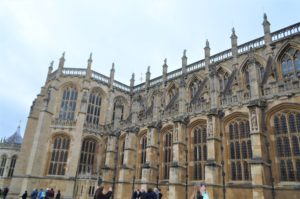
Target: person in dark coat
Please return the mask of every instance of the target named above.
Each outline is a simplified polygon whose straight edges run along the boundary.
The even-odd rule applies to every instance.
[[[156,194],[153,190],[152,188],[149,188],[146,195],[146,199],[157,199],[157,195]]]
[[[38,193],[37,189],[33,189],[33,190],[30,196],[31,196],[31,199],[36,199],[38,194]]]
[[[108,192],[105,194],[103,192],[104,188],[105,187],[102,186],[98,187],[95,193],[94,198],[95,199],[109,199],[112,194],[112,188],[110,187]]]
[[[147,194],[143,188],[142,187],[140,194],[140,199],[146,199],[146,196]]]
[[[5,199],[9,191],[10,190],[6,187],[5,189],[4,187],[3,194],[3,199]]]
[[[133,193],[132,199],[139,199],[140,197],[140,193],[139,189],[136,189]]]
[[[27,197],[27,191],[25,191],[22,196],[22,199],[26,199]]]
[[[59,189],[56,195],[55,199],[60,199],[61,198],[61,194]]]

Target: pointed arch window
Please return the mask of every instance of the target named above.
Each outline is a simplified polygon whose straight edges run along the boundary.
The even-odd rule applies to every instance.
[[[289,78],[300,77],[300,51],[290,47],[284,54],[282,57],[282,59],[280,61],[281,65],[281,69],[283,78]]]
[[[79,173],[83,173],[81,174],[88,173],[93,173],[95,168],[95,166],[96,160],[95,162],[96,154],[97,142],[93,139],[85,139],[82,144],[81,151],[79,167]]]
[[[6,155],[2,155],[1,159],[0,168],[0,176],[3,176],[4,174],[5,167],[7,159]]]
[[[59,119],[62,120],[74,120],[74,116],[76,107],[77,95],[77,91],[75,88],[71,87],[67,87],[64,91],[63,94],[60,108]]]
[[[11,160],[10,167],[9,166],[8,176],[9,178],[13,176],[15,166],[17,158],[17,157],[18,156],[14,155]]]
[[[164,141],[163,152],[164,156],[163,163],[163,175],[164,179],[168,180],[169,178],[170,171],[170,167],[172,160],[172,144],[173,146],[172,135],[170,131],[164,135]]]
[[[140,180],[142,177],[142,164],[143,166],[146,162],[146,156],[147,140],[147,136],[145,135],[141,138],[140,147],[141,151],[140,156]]]
[[[300,181],[300,164],[299,166],[300,160],[300,128],[297,127],[300,126],[300,122],[299,118],[300,112],[286,111],[277,113],[273,118],[274,124],[275,139],[276,141],[275,147],[276,145],[277,156],[279,160],[278,166],[280,175],[280,181]]]
[[[203,125],[198,125],[198,126],[194,128],[192,132],[194,137],[192,146],[194,150],[193,151],[194,156],[193,160],[194,166],[194,174],[193,176],[194,180],[204,180],[205,178],[205,163],[207,159],[207,154],[206,135],[207,134],[206,127]]]
[[[51,153],[50,162],[48,173],[50,175],[65,175],[67,164],[68,155],[69,149],[70,141],[69,137],[61,135],[62,136],[57,136],[54,140],[54,141]]]
[[[100,118],[101,104],[101,97],[99,93],[94,92],[90,94],[89,99],[88,110],[87,108],[86,122],[90,124],[98,125],[99,123]]]
[[[230,160],[231,176],[231,180],[236,181],[247,181],[251,180],[251,172],[250,161],[252,157],[252,150],[251,145],[250,132],[249,121],[244,119],[240,119],[238,118],[230,123],[229,126],[229,140]]]

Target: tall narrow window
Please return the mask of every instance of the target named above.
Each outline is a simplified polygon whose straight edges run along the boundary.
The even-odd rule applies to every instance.
[[[55,138],[51,154],[50,164],[48,174],[51,175],[65,175],[66,168],[67,164],[68,154],[70,142],[70,140],[68,137],[64,136],[59,136]]]
[[[12,177],[13,175],[16,162],[17,158],[16,156],[13,156],[11,160],[11,161],[8,173],[8,177]]]
[[[206,128],[204,125],[200,125],[196,127],[195,127],[193,131],[194,140],[193,144],[194,154],[194,180],[204,180],[205,178],[205,163],[207,159],[206,139]]]
[[[114,122],[115,118],[116,111],[117,105],[116,101],[114,104],[113,111],[112,122]],[[124,109],[124,105],[123,104],[120,106],[121,110],[121,118],[119,119],[123,120]]]
[[[140,169],[140,178],[142,178],[142,165],[146,163],[146,152],[147,142],[147,138],[145,134],[141,139],[141,153],[140,166],[141,164]]]
[[[0,176],[3,176],[4,174],[5,167],[7,159],[8,158],[4,155],[3,154],[1,158],[0,171]]]
[[[60,108],[59,119],[62,120],[74,120],[74,116],[76,107],[77,94],[77,90],[76,89],[72,87],[69,87],[64,90],[62,99]]]
[[[101,106],[101,97],[99,93],[91,93],[89,97],[89,102],[87,111],[86,120],[87,123],[98,125],[99,123],[100,114]]]
[[[230,153],[231,175],[231,180],[236,181],[242,181],[240,180],[246,181],[251,180],[250,165],[250,159],[252,158],[252,154],[250,134],[250,129],[248,120],[240,119],[236,119],[236,120],[230,123],[228,129],[229,127],[229,147]]]
[[[169,132],[164,135],[164,144],[163,148],[164,158],[163,162],[164,174],[164,179],[169,179],[170,167],[170,165],[172,161],[172,136],[171,132]]]
[[[274,123],[275,139],[276,146],[277,156],[279,160],[278,165],[280,176],[280,181],[300,181],[300,169],[299,165],[300,161],[300,144],[299,146],[300,138],[300,128],[297,127],[300,125],[299,117],[300,113],[299,112],[285,111],[284,112],[280,112],[274,115],[273,119]]]
[[[79,166],[79,173],[93,173],[95,166],[94,167],[96,151],[97,143],[95,140],[91,139],[85,139],[82,144],[81,151],[80,161]]]
[[[121,143],[120,159],[120,165],[122,166],[124,163],[124,159],[125,145],[125,138]]]

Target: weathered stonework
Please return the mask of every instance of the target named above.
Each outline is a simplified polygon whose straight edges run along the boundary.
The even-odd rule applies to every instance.
[[[263,26],[265,36],[241,45],[237,45],[237,38],[234,28],[231,37],[231,49],[211,56],[209,42],[205,42],[205,59],[187,65],[187,56],[185,50],[182,59],[182,68],[168,73],[167,59],[162,66],[162,76],[152,79],[149,66],[146,76],[146,82],[135,86],[133,74],[129,86],[114,80],[115,69],[113,64],[109,77],[91,70],[92,57],[89,58],[87,68],[83,69],[68,68],[64,67],[65,57],[61,57],[57,71],[52,71],[53,63],[49,69],[47,80],[33,104],[29,116],[23,142],[13,176],[8,184],[5,178],[0,178],[0,184],[10,186],[10,198],[14,198],[25,190],[52,187],[56,190],[60,189],[64,198],[91,198],[99,179],[107,186],[112,186],[114,190],[113,198],[130,198],[134,188],[160,187],[164,198],[175,199],[190,198],[196,184],[205,181],[210,198],[228,198],[232,199],[247,198],[300,198],[300,162],[298,169],[297,162],[300,158],[294,147],[293,168],[295,176],[289,176],[284,181],[280,170],[280,162],[282,158],[278,153],[275,115],[279,113],[285,114],[292,112],[300,115],[300,62],[293,58],[294,75],[286,72],[282,61],[286,52],[295,53],[300,51],[300,23],[296,24],[275,32],[270,32],[270,25],[265,15]],[[51,169],[50,165],[53,160],[57,136],[70,139],[67,157],[63,168],[64,174],[49,174]],[[74,112],[74,117],[65,120],[62,115],[64,107],[61,101],[67,97],[64,93],[66,89],[76,90],[74,111],[71,105],[65,109]],[[101,102],[97,104],[92,96],[96,93],[101,98]],[[96,143],[94,151],[88,148],[86,143]],[[93,161],[85,160],[85,153],[92,156]],[[300,117],[294,124],[300,126]],[[88,122],[88,117],[92,117],[94,122]],[[101,107],[98,112],[91,110],[96,110],[97,106]],[[2,149],[0,154],[9,153]]]

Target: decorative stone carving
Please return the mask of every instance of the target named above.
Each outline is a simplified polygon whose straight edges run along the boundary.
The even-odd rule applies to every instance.
[[[178,132],[179,124],[177,123],[175,123],[174,134],[173,138],[174,140],[172,141],[177,142],[178,142]]]
[[[252,110],[251,113],[251,127],[252,131],[257,131],[258,130],[257,115],[255,110]]]
[[[213,124],[211,115],[208,119],[207,127],[207,131],[208,137],[213,137]]]

